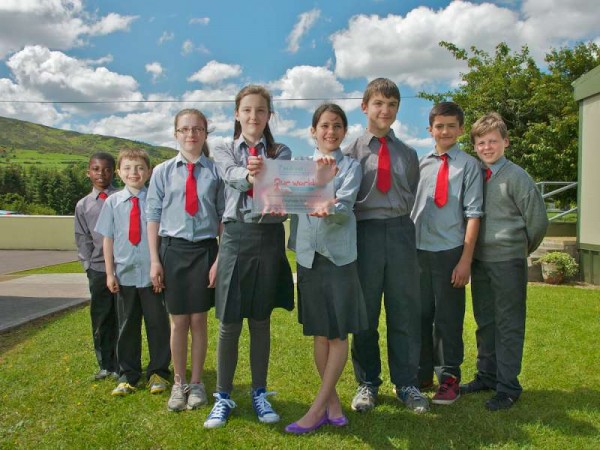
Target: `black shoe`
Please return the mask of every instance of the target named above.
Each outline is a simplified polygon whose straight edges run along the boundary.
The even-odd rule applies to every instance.
[[[518,397],[513,397],[503,392],[499,392],[493,397],[485,403],[485,407],[490,411],[495,411],[507,409],[511,408],[518,399]]]
[[[493,388],[489,387],[482,381],[478,378],[475,379],[468,383],[460,385],[460,390],[461,394],[469,394],[493,390]]]

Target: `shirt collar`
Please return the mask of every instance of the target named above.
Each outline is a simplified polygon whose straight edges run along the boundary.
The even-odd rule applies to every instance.
[[[241,134],[238,138],[234,140],[234,146],[235,148],[239,148],[245,150],[249,149],[249,147],[244,138]],[[263,153],[264,154],[266,147],[266,140],[264,136],[262,136],[259,142],[255,147],[259,147],[262,143],[262,149],[259,149],[259,154]]]
[[[374,139],[380,139],[372,133],[372,132],[367,129],[364,134],[363,137],[364,141],[362,142],[367,145]],[[393,130],[393,129],[390,128],[388,132],[385,136],[388,140],[392,140],[395,138],[395,134]]]
[[[506,164],[507,160],[505,156],[504,155],[493,164],[489,166],[489,167],[494,175],[496,173]],[[482,167],[485,171],[486,166],[482,164]]]
[[[126,185],[122,190],[114,194],[116,198],[116,204],[120,204],[129,201],[130,197],[137,196],[140,200],[144,201],[146,197],[147,189],[145,186],[141,189],[137,195],[132,194]]]
[[[458,143],[455,143],[449,150],[444,153],[450,158],[448,159],[455,160],[460,150]],[[440,156],[435,149],[433,150],[427,154],[427,158],[434,157],[441,158],[441,154]]]
[[[176,163],[178,166],[182,164],[187,165],[189,161],[187,161],[182,155],[180,151],[176,156],[175,159]],[[198,159],[195,164],[199,164],[200,166],[205,167],[207,166],[207,157],[203,154],[205,153],[201,153],[200,157]]]

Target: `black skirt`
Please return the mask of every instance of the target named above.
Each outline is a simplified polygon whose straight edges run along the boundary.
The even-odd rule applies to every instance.
[[[208,288],[209,280],[209,271],[216,258],[218,251],[217,239],[209,239],[197,242],[193,242],[178,238],[162,237],[161,242],[161,250],[160,255],[164,273],[165,291],[164,289],[166,307],[169,314],[178,315],[207,312],[214,304],[215,289]]]
[[[358,275],[356,261],[342,266],[337,266],[324,256],[316,253],[311,270],[298,264],[298,320],[303,326],[303,334],[309,336],[322,336],[332,339],[338,338],[344,340],[349,333],[357,333],[368,328],[366,308]]]
[[[281,307],[291,311],[294,307],[293,278],[285,252],[285,236],[283,223],[261,224],[232,221],[225,223],[220,242],[216,288],[216,317],[224,323],[238,323],[244,318],[263,320],[268,318],[274,308]]]

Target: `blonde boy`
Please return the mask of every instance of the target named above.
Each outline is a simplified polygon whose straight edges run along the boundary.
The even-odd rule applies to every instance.
[[[546,210],[543,199],[534,182],[525,170],[505,158],[504,153],[509,144],[507,127],[499,114],[489,113],[476,121],[471,130],[471,138],[476,151],[483,165],[484,177],[484,201],[485,215],[482,221],[473,261],[471,286],[475,319],[477,323],[477,374],[473,381],[460,386],[462,393],[467,394],[495,389],[496,394],[484,404],[487,410],[494,411],[510,408],[518,399],[522,391],[518,378],[521,368],[525,330],[527,282],[527,256],[537,248],[543,239],[548,223]]]
[[[111,292],[117,295],[117,308],[119,327],[117,350],[119,365],[119,383],[112,392],[112,396],[123,396],[134,392],[142,374],[141,359],[141,327],[143,318],[145,323],[150,359],[146,373],[150,393],[157,394],[167,389],[171,354],[169,345],[170,331],[169,321],[162,294],[153,290],[150,275],[150,257],[146,230],[145,207],[147,189],[145,185],[150,176],[150,162],[147,153],[140,149],[127,149],[120,152],[117,163],[118,173],[126,187],[107,199],[102,210],[96,226],[96,231],[104,236],[103,246],[107,273],[107,285]]]

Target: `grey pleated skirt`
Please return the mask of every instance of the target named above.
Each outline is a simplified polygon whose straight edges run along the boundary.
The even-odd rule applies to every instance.
[[[171,314],[176,315],[206,312],[214,305],[215,288],[208,288],[209,281],[208,277],[209,271],[216,258],[218,251],[217,239],[209,239],[197,242],[193,242],[178,238],[162,237],[161,241],[160,256],[163,267],[165,288],[164,292],[167,311]]]
[[[316,253],[311,269],[298,265],[297,271],[298,301],[298,320],[303,326],[303,334],[309,336],[322,336],[332,339],[338,338],[344,340],[349,333],[357,333],[368,328],[366,308],[358,275],[356,261],[343,266],[337,266],[324,256]]]
[[[225,323],[238,323],[244,318],[263,320],[268,318],[274,308],[281,307],[291,311],[294,307],[294,291],[292,273],[285,252],[285,234],[283,224],[257,224],[232,221],[225,223],[220,242],[217,274],[215,307],[217,319]]]

